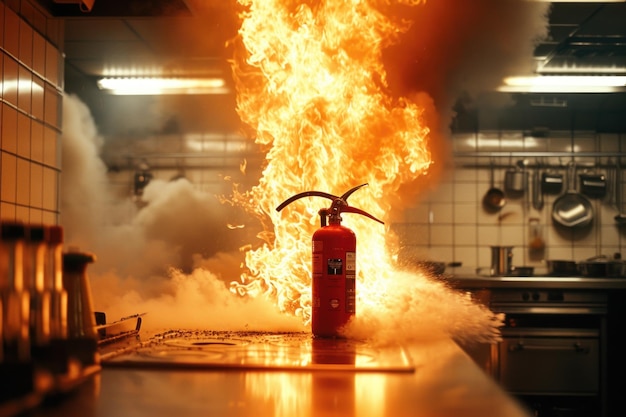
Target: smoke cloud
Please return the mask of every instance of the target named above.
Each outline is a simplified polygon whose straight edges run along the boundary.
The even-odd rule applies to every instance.
[[[549,3],[523,0],[477,0],[469,2],[460,0],[423,1],[419,6],[399,8],[391,12],[411,22],[410,28],[400,37],[397,43],[387,48],[385,52],[386,67],[390,86],[399,96],[416,92],[426,92],[432,97],[439,112],[447,116],[445,122],[449,123],[453,103],[464,92],[475,97],[500,85],[504,77],[513,74],[529,74],[534,68],[533,51],[537,43],[547,37]]]
[[[107,175],[107,168],[99,156],[102,144],[89,109],[77,96],[67,95],[64,100],[62,149],[63,169],[61,180],[61,222],[65,232],[65,245],[96,254],[97,261],[88,268],[95,308],[113,319],[139,313],[148,313],[143,325],[148,327],[228,329],[232,330],[257,329],[302,330],[302,325],[298,320],[278,313],[275,306],[263,299],[243,299],[229,292],[228,283],[236,279],[244,256],[236,249],[240,239],[238,231],[226,228],[228,207],[221,204],[217,197],[195,190],[190,182],[183,178],[173,181],[153,180],[144,188],[142,208],[138,207],[130,197],[120,198],[113,191]]]

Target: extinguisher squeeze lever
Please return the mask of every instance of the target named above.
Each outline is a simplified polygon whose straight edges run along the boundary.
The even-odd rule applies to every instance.
[[[347,202],[348,197],[357,190],[369,184],[365,183],[355,187],[349,190],[339,197],[331,194],[319,191],[308,191],[297,194],[289,198],[280,204],[275,210],[280,211],[292,202],[301,198],[313,196],[323,197],[332,200],[332,205],[328,208],[319,209],[320,221],[322,227],[327,226],[327,218],[331,223],[339,224],[341,221],[340,213],[345,212],[359,214],[363,215],[382,224],[385,223],[372,215],[358,208],[349,206]]]

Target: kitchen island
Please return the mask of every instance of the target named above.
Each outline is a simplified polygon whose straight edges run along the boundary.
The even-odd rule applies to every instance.
[[[178,369],[174,367],[108,366],[104,363],[103,369],[66,398],[36,408],[29,415],[41,417],[75,417],[210,416],[379,416],[496,417],[525,417],[530,415],[515,399],[504,391],[493,379],[480,369],[464,351],[450,339],[439,338],[431,340],[424,340],[404,348],[409,366],[379,371],[374,370],[318,369],[248,369],[241,367],[194,368]]]

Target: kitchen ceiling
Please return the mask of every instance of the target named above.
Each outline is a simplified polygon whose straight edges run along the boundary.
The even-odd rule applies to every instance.
[[[85,85],[85,80],[95,80],[122,68],[134,68],[138,73],[161,72],[167,75],[229,75],[227,42],[235,36],[238,22],[234,11],[235,0],[96,0],[90,12],[83,12],[78,4],[65,3],[72,0],[38,0],[54,15],[65,19],[66,90],[74,92],[92,88]],[[626,75],[626,2],[554,2],[549,15],[549,36],[534,49],[539,73],[572,73],[588,75]],[[493,116],[486,118],[475,114],[477,106],[457,107],[459,115],[456,126],[459,130],[491,129],[525,129],[537,127],[559,130],[579,129],[618,132],[626,132],[626,90],[622,88],[613,93],[557,94],[552,93],[514,94],[516,106],[497,114],[495,122]]]
[[[88,13],[81,12],[77,5],[61,4],[50,5],[54,15],[66,17],[66,36],[65,43],[66,65],[72,69],[91,77],[101,77],[116,69],[137,68],[138,71],[158,67],[167,73],[186,75],[208,72],[224,68],[227,55],[226,42],[236,34],[236,16],[232,12],[232,2],[219,0],[206,1],[162,0],[157,1],[121,0],[100,0],[95,2],[93,9]]]

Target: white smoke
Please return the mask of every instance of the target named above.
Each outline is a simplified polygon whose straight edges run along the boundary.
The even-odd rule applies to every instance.
[[[243,299],[229,292],[227,283],[238,278],[238,273],[243,257],[237,250],[221,250],[232,248],[237,240],[226,224],[227,210],[215,196],[197,191],[185,178],[174,181],[153,180],[144,188],[143,199],[145,206],[139,209],[130,197],[116,197],[109,182],[106,167],[99,155],[102,142],[88,107],[75,95],[66,95],[64,99],[62,148],[63,168],[61,179],[61,223],[65,232],[65,245],[96,254],[97,261],[88,268],[95,309],[106,313],[110,319],[141,313],[148,313],[144,321],[147,327],[233,329],[279,329],[302,330],[302,325],[296,319],[278,314],[275,306],[263,299]]]

